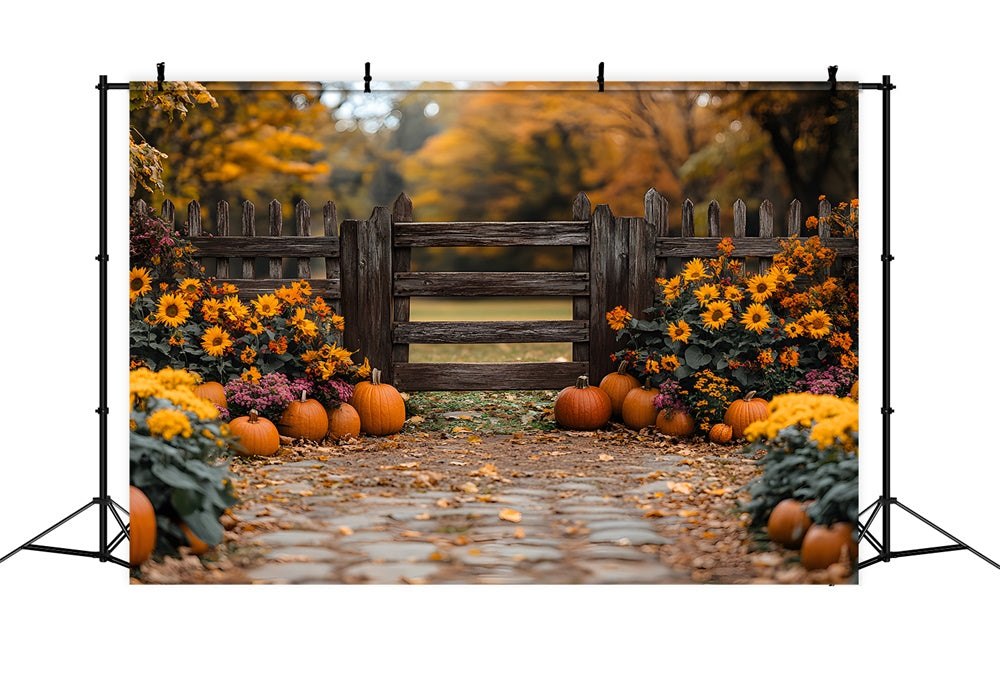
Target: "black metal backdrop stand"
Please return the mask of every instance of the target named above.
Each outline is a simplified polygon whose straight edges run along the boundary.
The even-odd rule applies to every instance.
[[[99,496],[1,558],[0,564],[22,550],[27,550],[87,557],[128,567],[129,563],[111,554],[128,537],[129,527],[120,514],[128,515],[128,511],[108,495],[108,468],[107,337],[108,331],[107,272],[108,261],[107,244],[107,96],[108,90],[128,90],[129,83],[109,83],[106,75],[101,75],[97,87],[99,94],[99,265],[100,290],[99,341],[99,441]],[[967,550],[1000,570],[1000,564],[968,545],[900,502],[890,494],[890,417],[894,410],[890,406],[890,264],[894,257],[890,255],[890,95],[894,88],[889,75],[884,75],[881,82],[859,84],[860,90],[881,90],[883,106],[883,227],[882,273],[883,277],[882,408],[883,437],[882,450],[882,493],[877,500],[860,512],[858,523],[859,539],[868,542],[878,555],[860,562],[859,569],[895,558]],[[93,551],[37,544],[39,540],[94,506],[99,508],[99,549]],[[891,510],[894,505],[951,540],[954,544],[895,551],[891,549]],[[109,512],[114,516],[120,531],[109,541],[107,537]],[[871,526],[882,511],[882,541],[876,538]],[[597,80],[600,92],[604,91],[604,62],[600,62]],[[832,91],[836,88],[836,66],[830,66],[828,81]],[[369,91],[370,63],[365,63],[365,91]],[[158,82],[163,82],[164,64],[157,64]],[[859,518],[871,512],[866,521]]]

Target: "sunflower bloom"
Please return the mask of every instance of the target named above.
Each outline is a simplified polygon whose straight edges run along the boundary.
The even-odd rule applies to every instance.
[[[135,267],[130,270],[129,275],[130,303],[134,301],[152,290],[152,279],[147,269],[139,267]]]
[[[816,310],[814,309],[804,315],[799,321],[803,328],[806,334],[815,339],[821,338],[830,333],[831,318],[824,310]]]
[[[797,338],[805,333],[805,329],[801,325],[794,321],[792,321],[785,325],[784,330],[785,334],[790,338]]]
[[[648,374],[655,374],[659,373],[660,369],[660,363],[656,360],[652,358],[647,358],[645,365],[645,372]]]
[[[215,357],[221,357],[227,349],[232,347],[233,343],[228,332],[224,331],[219,326],[215,326],[207,330],[202,337],[201,345],[208,355]]]
[[[675,355],[671,354],[671,355],[662,357],[660,360],[660,365],[663,372],[672,372],[680,367],[680,363],[679,358]]]
[[[185,297],[185,298],[190,300],[198,298],[202,291],[202,284],[200,280],[195,278],[185,278],[178,284],[178,289]]]
[[[624,328],[628,321],[632,319],[632,315],[622,306],[618,306],[606,314],[607,323],[611,330],[618,331]]]
[[[684,319],[668,324],[667,332],[671,340],[674,341],[687,342],[692,330],[689,324]]]
[[[694,258],[686,263],[682,273],[685,283],[695,282],[709,277],[703,261],[699,258]]]
[[[262,375],[257,367],[251,367],[247,370],[241,374],[241,379],[247,382],[256,384],[259,383]]]
[[[749,306],[740,320],[748,331],[753,331],[759,334],[765,330],[770,320],[770,313],[767,308],[757,302]]]
[[[667,280],[665,279],[657,280],[661,285],[662,293],[664,298],[664,302],[668,303],[674,300],[680,295],[681,287],[681,278],[679,275]]]
[[[773,292],[777,289],[776,279],[769,273],[766,275],[753,275],[747,279],[747,289],[750,294],[753,301],[759,304],[767,300]]]
[[[255,316],[248,319],[244,325],[247,332],[255,336],[258,336],[264,332],[265,328],[258,317]]]
[[[739,288],[740,287],[730,285],[725,287],[723,294],[723,296],[727,301],[734,302],[742,301],[743,293]]]
[[[714,330],[721,329],[732,317],[732,310],[729,303],[725,301],[713,301],[708,304],[705,311],[701,315],[704,324],[706,328]]]
[[[788,266],[773,266],[766,275],[774,280],[777,287],[781,287],[790,284],[795,280],[796,276],[795,274],[791,272]]]
[[[693,292],[694,296],[702,306],[720,297],[720,293],[718,287],[713,284],[704,284]]]
[[[205,322],[212,324],[217,323],[222,305],[220,301],[214,298],[207,298],[202,301],[201,308],[202,317]]]
[[[223,316],[225,320],[236,323],[243,323],[249,316],[249,308],[241,302],[236,295],[225,296],[225,298],[222,303],[220,312]]]
[[[240,355],[241,362],[247,365],[252,365],[257,357],[257,351],[248,346],[243,349]]]
[[[794,348],[786,348],[780,353],[778,360],[781,365],[787,368],[797,367],[799,363],[799,354]]]
[[[166,293],[160,297],[155,315],[155,322],[175,328],[187,321],[190,315],[190,310],[186,301],[179,295]]]
[[[277,297],[273,294],[260,294],[252,303],[258,317],[269,318],[280,314],[281,310],[281,304]]]

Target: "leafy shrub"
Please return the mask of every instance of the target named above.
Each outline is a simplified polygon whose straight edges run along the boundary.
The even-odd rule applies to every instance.
[[[183,370],[166,369],[156,372],[144,368],[130,372],[130,483],[143,491],[152,503],[157,515],[158,536],[157,543],[161,551],[169,551],[188,542],[179,524],[184,522],[197,537],[212,546],[223,540],[223,530],[218,517],[237,501],[229,477],[226,448],[231,441],[227,425],[218,419],[218,411],[211,403],[196,396],[192,390],[199,378]]]

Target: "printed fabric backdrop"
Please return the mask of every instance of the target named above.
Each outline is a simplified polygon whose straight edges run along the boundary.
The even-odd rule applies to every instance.
[[[655,83],[514,83],[390,83],[290,82],[261,83],[135,82],[130,87],[130,229],[131,553],[132,583],[385,583],[490,584],[853,583],[857,581],[858,421],[858,86],[852,83]]]

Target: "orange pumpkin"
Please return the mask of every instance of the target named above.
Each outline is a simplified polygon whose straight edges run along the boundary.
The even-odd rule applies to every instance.
[[[156,543],[156,515],[152,504],[146,495],[138,488],[130,485],[129,508],[129,543],[130,565],[135,566],[140,565],[151,557]]]
[[[767,526],[767,532],[770,539],[775,542],[791,549],[796,549],[800,547],[806,533],[813,523],[807,512],[805,505],[798,501],[790,499],[785,499],[778,503],[771,512]]]
[[[599,388],[607,393],[611,401],[613,418],[621,418],[623,401],[630,390],[640,387],[640,381],[633,376],[625,372],[627,362],[622,360],[617,371],[608,374],[600,381]]]
[[[320,402],[314,399],[307,399],[305,390],[303,390],[300,399],[292,402],[284,410],[277,425],[279,434],[287,437],[318,441],[322,440],[326,435],[328,427],[328,418],[326,410]]]
[[[859,395],[859,382],[855,381],[852,385],[849,392],[849,396],[857,402]]]
[[[210,381],[198,385],[194,387],[193,391],[196,395],[213,403],[221,407],[227,407],[227,401],[223,385],[220,382]]]
[[[803,538],[801,548],[801,564],[808,570],[824,569],[835,563],[845,560],[853,561],[857,559],[858,553],[858,546],[853,537],[853,526],[845,521],[828,526],[815,524],[810,527]]]
[[[654,404],[654,400],[659,394],[659,389],[651,387],[648,377],[643,387],[635,387],[627,393],[622,405],[622,417],[625,424],[631,428],[636,430],[655,425],[659,411]]]
[[[724,423],[719,423],[712,426],[708,435],[710,441],[719,444],[727,444],[732,440],[733,432],[732,427]]]
[[[231,434],[239,439],[239,444],[244,453],[251,456],[267,456],[275,454],[280,446],[279,434],[277,429],[271,421],[259,415],[256,410],[251,410],[250,415],[236,418],[229,422]]]
[[[655,423],[656,428],[663,434],[672,436],[685,437],[692,435],[695,430],[695,423],[693,417],[687,412],[680,410],[674,410],[669,413],[665,410],[660,410],[657,415]]]
[[[561,427],[576,430],[594,430],[605,426],[612,416],[611,398],[604,391],[597,387],[590,386],[587,375],[581,375],[574,386],[565,387],[557,396],[554,405],[554,415],[557,422]]]
[[[332,439],[337,439],[347,437],[356,438],[360,435],[361,425],[360,417],[354,407],[347,403],[341,403],[339,406],[326,409],[328,420],[328,427],[327,436]]]
[[[723,418],[724,423],[732,427],[734,439],[742,439],[746,428],[753,422],[766,419],[768,415],[768,402],[763,399],[754,397],[756,391],[751,391],[745,397],[735,400],[728,408]]]
[[[189,543],[190,548],[194,554],[199,555],[203,554],[213,548],[197,537],[185,523],[181,522],[180,527]]]
[[[380,383],[381,371],[372,368],[370,381],[362,381],[356,385],[350,403],[358,413],[362,432],[377,436],[398,433],[403,427],[405,420],[405,404],[399,392],[392,385]]]

